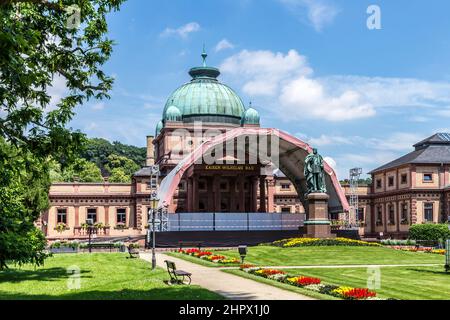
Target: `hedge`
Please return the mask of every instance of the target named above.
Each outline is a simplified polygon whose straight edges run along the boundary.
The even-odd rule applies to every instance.
[[[427,240],[436,241],[448,239],[450,238],[450,231],[447,224],[418,224],[410,227],[409,234],[409,238],[415,240]]]

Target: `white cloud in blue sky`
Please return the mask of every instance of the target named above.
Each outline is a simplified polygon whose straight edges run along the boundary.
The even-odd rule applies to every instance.
[[[323,30],[323,28],[333,23],[333,22],[339,11],[338,7],[333,3],[328,0],[278,0],[301,19],[304,20],[305,16],[307,17],[307,21],[313,26],[315,30],[319,32]]]
[[[167,27],[160,35],[162,37],[167,37],[171,36],[176,35],[184,39],[186,38],[192,33],[198,32],[201,28],[200,26],[201,25],[196,22],[191,22],[177,28],[171,28]]]

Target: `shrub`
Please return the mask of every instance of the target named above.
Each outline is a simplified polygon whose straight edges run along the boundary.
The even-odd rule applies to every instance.
[[[437,241],[450,238],[450,231],[447,224],[418,224],[410,227],[409,233],[409,238],[415,240],[422,240]]]

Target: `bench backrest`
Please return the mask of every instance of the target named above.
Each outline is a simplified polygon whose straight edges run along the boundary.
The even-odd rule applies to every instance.
[[[165,262],[169,271],[172,270],[170,271],[174,271],[176,270],[176,266],[174,262],[170,261],[168,261],[166,260]]]

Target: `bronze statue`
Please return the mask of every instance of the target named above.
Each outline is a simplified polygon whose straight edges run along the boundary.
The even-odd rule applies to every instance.
[[[305,160],[304,170],[304,174],[307,181],[307,194],[316,193],[325,193],[327,192],[326,188],[325,179],[324,162],[322,156],[318,154],[317,149],[313,148],[313,153],[308,155]]]

